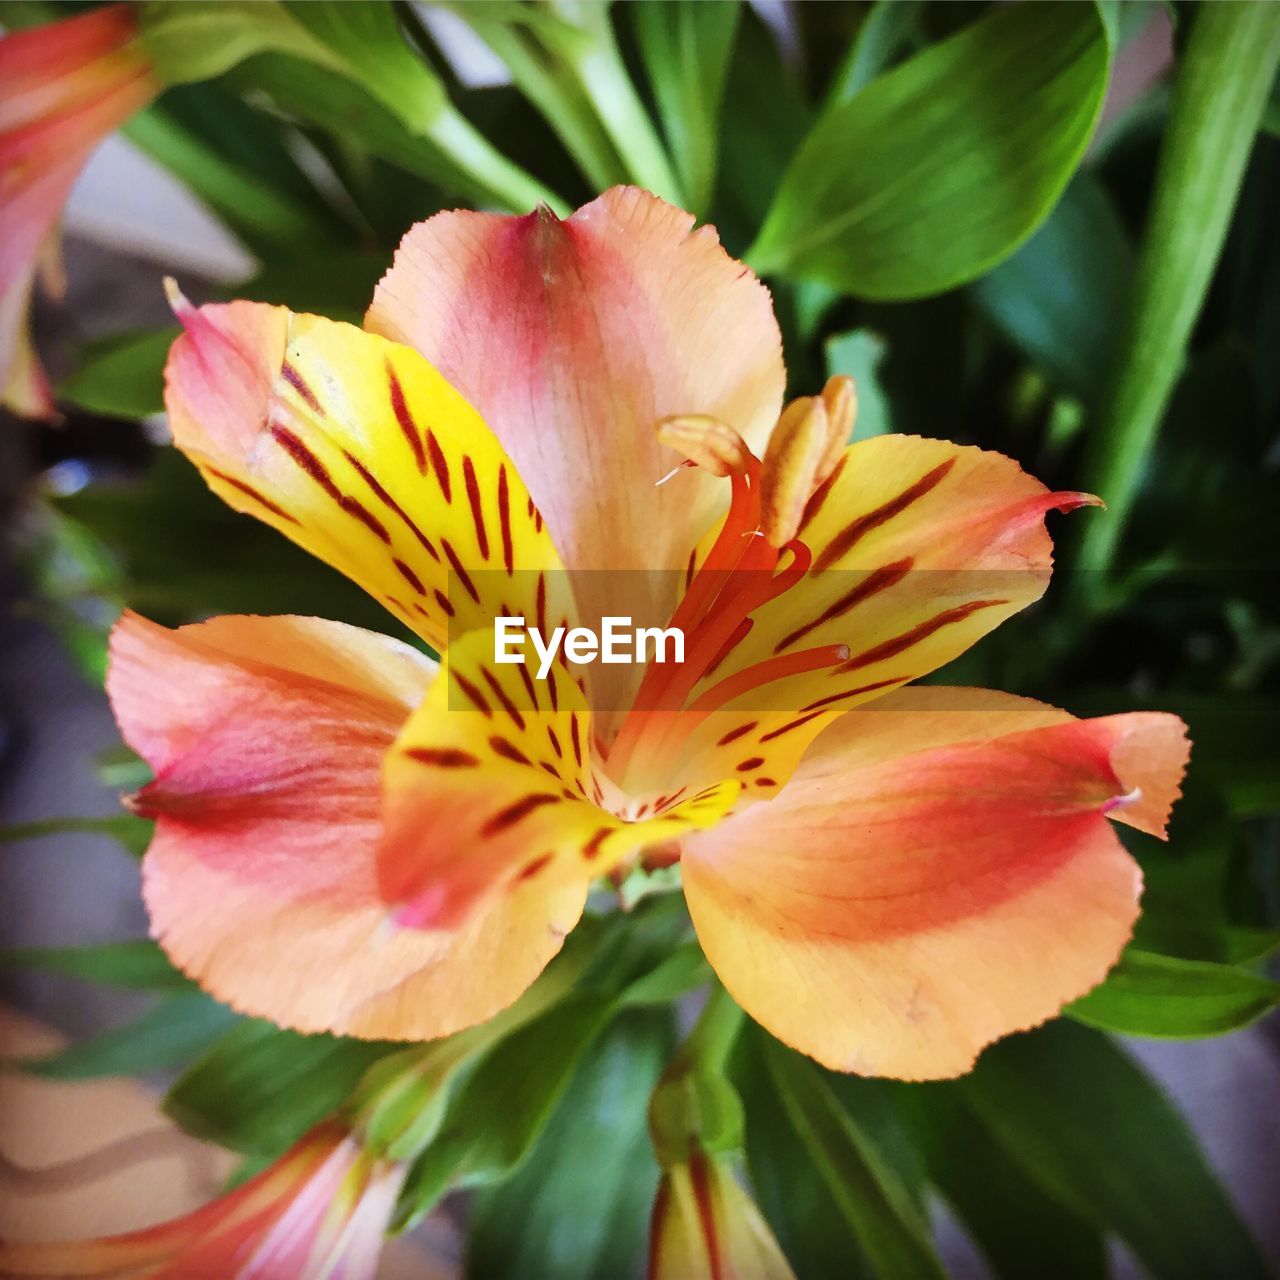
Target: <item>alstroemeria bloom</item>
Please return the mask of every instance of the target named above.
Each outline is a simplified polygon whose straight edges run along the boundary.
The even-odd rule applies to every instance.
[[[153,930],[177,965],[231,1005],[299,1029],[407,1039],[437,1037],[491,1016],[529,985],[582,913],[590,881],[654,850],[682,860],[684,893],[705,953],[736,1001],[778,1037],[835,1068],[915,1078],[960,1073],[991,1039],[1041,1021],[1105,976],[1136,916],[1140,877],[1108,818],[1160,833],[1188,751],[1179,720],[1153,713],[1080,721],[1050,707],[986,691],[900,687],[948,661],[1045,591],[1052,559],[1043,516],[1092,499],[1048,490],[1003,456],[935,440],[886,435],[844,447],[853,407],[847,379],[782,412],[782,349],[767,290],[686,214],[636,189],[614,189],[566,219],[442,213],[409,231],[361,329],[252,302],[177,308],[185,329],[167,365],[167,405],[175,440],[219,495],[343,570],[443,654],[443,668],[393,640],[312,618],[225,617],[172,632],[128,615],[114,634],[109,690],[124,735],[157,775],[135,802],[159,821],[143,874]],[[684,664],[647,670],[556,665],[545,683],[493,659],[493,617],[600,618],[673,619],[688,635]]]
[[[0,38],[0,404],[28,417],[50,417],[54,408],[48,381],[32,347],[29,325],[30,302],[37,272],[51,293],[62,292],[56,226],[71,188],[96,145],[159,92],[148,58],[139,44],[136,20],[127,5],[112,5]]]
[[[0,1241],[0,1276],[8,1280],[33,1280],[37,1277],[95,1277],[99,1280],[374,1280],[388,1222],[408,1167],[405,1162],[380,1159],[369,1153],[343,1123],[335,1120],[315,1129],[275,1163],[241,1187],[191,1214],[130,1234],[90,1240],[23,1244]]]
[[[760,1212],[723,1160],[694,1150],[688,1161],[664,1173],[653,1209],[650,1236],[649,1280],[794,1280],[794,1274]]]

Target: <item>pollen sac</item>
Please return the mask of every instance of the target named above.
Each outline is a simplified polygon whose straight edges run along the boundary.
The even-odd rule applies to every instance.
[[[830,425],[823,398],[803,397],[792,402],[783,412],[770,438],[761,473],[761,530],[771,546],[782,547],[794,537],[809,499],[820,480],[819,470],[828,452]]]
[[[825,384],[822,394],[822,401],[828,418],[828,437],[826,451],[819,465],[815,480],[820,484],[830,476],[849,441],[855,424],[857,407],[856,381],[848,375],[833,375]]]
[[[682,454],[688,462],[720,478],[741,473],[746,467],[751,456],[747,446],[737,431],[719,420],[707,415],[689,414],[665,418],[658,423],[657,432],[660,443]]]

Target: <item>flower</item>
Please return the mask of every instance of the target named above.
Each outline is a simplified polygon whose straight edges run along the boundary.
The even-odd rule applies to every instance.
[[[694,1150],[685,1162],[665,1172],[652,1210],[648,1280],[794,1280],[794,1274],[757,1207],[739,1184],[725,1161]]]
[[[957,1075],[992,1039],[1043,1020],[1103,978],[1132,929],[1141,881],[1110,820],[1161,834],[1188,754],[1181,722],[1154,712],[1080,720],[1042,704],[986,690],[903,686],[949,661],[1046,590],[1052,557],[1043,517],[1096,500],[1048,490],[1000,454],[896,434],[845,445],[855,411],[850,379],[784,408],[781,345],[767,290],[688,215],[637,189],[614,189],[566,219],[445,212],[409,231],[360,328],[253,302],[175,307],[185,328],[168,359],[166,401],[175,440],[218,495],[344,571],[444,656],[441,667],[397,640],[310,618],[224,617],[171,631],[127,614],[113,634],[108,689],[123,734],[156,773],[133,805],[158,820],[143,879],[153,930],[175,963],[232,1006],[302,1030],[409,1039],[437,1037],[486,1019],[528,987],[581,915],[590,882],[656,850],[680,860],[688,907],[706,956],[736,1001],[777,1037],[833,1068],[916,1079]],[[615,615],[679,625],[688,636],[684,663],[645,669],[557,664],[545,682],[493,659],[493,617],[522,616],[546,624]]]
[[[139,44],[136,20],[127,5],[111,5],[0,38],[0,403],[25,417],[51,417],[54,410],[49,384],[32,346],[29,328],[30,301],[37,272],[51,293],[63,292],[55,225],[78,174],[98,143],[159,92],[149,60]]]
[[[191,1214],[134,1233],[91,1240],[24,1244],[0,1241],[0,1276],[22,1280],[38,1277],[100,1277],[115,1280],[227,1280],[373,1280],[386,1229],[408,1167],[405,1162],[382,1159],[370,1153],[344,1124],[333,1119],[312,1130],[282,1157],[250,1181]]]

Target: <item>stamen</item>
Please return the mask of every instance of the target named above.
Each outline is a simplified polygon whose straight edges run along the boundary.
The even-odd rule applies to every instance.
[[[848,660],[850,650],[847,644],[834,644],[768,659],[726,678],[698,697],[688,708],[689,713],[709,714],[745,694],[781,679],[830,666],[835,666]]]
[[[730,426],[708,415],[676,415],[659,421],[657,432],[660,443],[682,453],[689,462],[720,478],[739,473],[744,469],[751,454],[740,434]]]

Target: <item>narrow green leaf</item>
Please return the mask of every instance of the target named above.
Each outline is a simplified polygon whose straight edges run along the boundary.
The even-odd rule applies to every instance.
[[[222,0],[216,5],[190,4],[174,0],[149,0],[139,7],[142,39],[161,79],[173,85],[208,79],[221,75],[246,58],[267,49],[291,52],[322,63],[338,61],[322,44],[309,34],[277,0]]]
[[[1082,172],[1073,180],[1051,215],[1018,251],[973,285],[976,301],[1007,336],[1069,392],[1091,403],[1098,397],[1117,341],[1117,328],[1132,280],[1133,252],[1121,222],[1104,189],[1097,180]]]
[[[169,348],[180,331],[177,326],[167,326],[162,329],[119,335],[91,344],[82,355],[78,369],[59,385],[59,398],[90,412],[120,418],[139,419],[163,411],[163,371]]]
[[[1142,240],[1131,305],[1108,393],[1087,441],[1083,487],[1104,497],[1109,511],[1084,526],[1080,563],[1089,572],[1076,574],[1077,591],[1091,595],[1087,603],[1100,603],[1101,578],[1112,564],[1154,438],[1185,357],[1188,340],[1222,248],[1259,121],[1280,62],[1280,7],[1270,4],[1224,3],[1198,5],[1177,77],[1157,173],[1149,223]]]
[[[299,167],[290,148],[290,127],[241,101],[221,84],[196,84],[176,87],[123,126],[127,138],[168,169],[255,254],[265,258],[284,248],[294,254],[339,246],[351,233],[350,226],[329,207],[326,199]]]
[[[448,102],[444,86],[432,68],[412,51],[400,28],[393,5],[387,0],[363,0],[357,4],[339,3],[334,0],[285,0],[284,6],[292,18],[327,49],[334,62],[342,64],[380,102],[414,132],[427,133]]]
[[[759,271],[816,279],[864,298],[899,299],[927,296],[976,277],[1012,252],[1044,218],[1069,179],[1093,129],[1105,92],[1111,50],[1103,23],[1094,5],[1066,3],[1021,4],[1001,8],[883,75],[818,121],[786,172],[759,237],[747,257]]]
[[[826,342],[826,366],[828,375],[845,374],[854,376],[857,387],[857,412],[853,436],[859,439],[893,432],[890,401],[881,382],[879,370],[887,354],[887,343],[881,336],[869,329],[859,329],[833,336]]]
[[[249,59],[231,74],[231,82],[246,90],[264,92],[282,113],[326,130],[411,173],[417,174],[454,196],[482,206],[494,206],[524,214],[540,201],[563,213],[563,200],[501,157],[452,105],[439,116],[428,133],[410,130],[401,119],[351,76],[286,55],[268,52]]]
[[[793,1126],[764,1059],[765,1035],[748,1026],[741,1035],[732,1061],[732,1080],[742,1099],[745,1119],[745,1147],[749,1176],[758,1203],[797,1276],[809,1280],[874,1280],[874,1275],[856,1237],[852,1235],[823,1172],[819,1171],[804,1140]]]
[[[133,939],[125,941],[69,947],[12,949],[0,952],[0,968],[53,972],[103,985],[145,990],[191,990],[193,983],[174,967],[158,944],[147,939]]]
[[[69,1080],[121,1075],[137,1075],[170,1068],[189,1061],[236,1022],[238,1014],[202,994],[181,994],[168,997],[130,1024],[73,1044],[53,1054],[18,1061],[23,1070],[45,1078]]]
[[[671,1003],[708,981],[712,974],[698,943],[693,940],[680,945],[657,966],[628,985],[620,995],[620,1003],[624,1006]]]
[[[117,840],[132,856],[141,857],[150,843],[154,823],[131,814],[123,813],[101,817],[73,817],[49,819],[0,827],[0,843],[13,843],[56,835],[76,833],[109,835]]]
[[[529,100],[564,146],[593,189],[600,190],[628,180],[628,171],[579,80],[565,73],[560,60],[567,48],[583,39],[581,32],[546,8],[513,3],[509,0],[449,0],[448,7],[474,30],[481,40],[502,60],[522,94]]]
[[[527,1161],[509,1181],[476,1194],[468,1245],[467,1274],[494,1280],[522,1280],[533,1275],[560,1280],[612,1280],[629,1275],[644,1252],[647,1220],[659,1177],[645,1126],[649,1096],[673,1047],[670,1012],[646,1011],[624,1015],[589,1052]]]
[[[877,1276],[885,1280],[922,1280],[945,1275],[931,1241],[928,1224],[905,1183],[836,1097],[820,1070],[806,1059],[770,1039],[762,1047],[765,1063],[790,1121],[826,1185],[851,1235],[859,1242]]]
[[[369,1066],[403,1045],[353,1040],[324,1035],[302,1035],[256,1020],[245,1020],[224,1035],[176,1081],[165,1097],[164,1110],[186,1131],[248,1155],[272,1157],[282,1152],[314,1125],[346,1101]]]
[[[944,1088],[954,1088],[1006,1154],[1028,1177],[1082,1218],[1121,1237],[1155,1280],[1202,1280],[1208,1276],[1230,1276],[1234,1280],[1264,1280],[1270,1273],[1255,1244],[1205,1161],[1183,1119],[1160,1090],[1129,1057],[1099,1033],[1060,1019],[1033,1033],[1011,1037],[986,1050],[972,1074]]]
[[[910,41],[916,29],[922,4],[920,0],[875,0],[862,19],[844,59],[832,80],[827,99],[827,111],[851,100],[889,66],[902,48]]]
[[[724,0],[709,4],[692,4],[679,0],[652,0],[643,4],[628,5],[625,11],[635,26],[643,62],[658,105],[663,128],[682,181],[690,210],[703,215],[709,205],[714,187],[720,136],[719,119],[731,56],[741,14],[740,0]]]
[[[1236,967],[1160,955],[1129,947],[1103,984],[1066,1007],[1065,1012],[1076,1020],[1101,1029],[1131,1035],[1171,1038],[1188,1038],[1219,1035],[1249,1024],[1280,1005],[1280,983]]]
[[[604,995],[575,996],[508,1037],[482,1058],[450,1103],[439,1134],[410,1172],[395,1216],[395,1229],[408,1229],[428,1211],[452,1184],[479,1185],[503,1179],[521,1164],[561,1099],[584,1052],[612,1017],[614,1000]]]
[[[1105,1280],[1108,1270],[1101,1231],[1063,1205],[1025,1175],[1000,1147],[953,1090],[946,1086],[905,1086],[898,1090],[906,1110],[914,1117],[917,1142],[926,1162],[929,1180],[959,1217],[992,1268],[996,1280],[1026,1280],[1029,1259],[1034,1259],[1037,1280]]]

